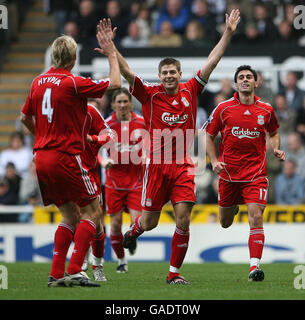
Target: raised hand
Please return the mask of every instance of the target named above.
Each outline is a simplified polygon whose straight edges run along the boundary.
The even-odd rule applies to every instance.
[[[240,20],[240,11],[237,9],[233,9],[229,16],[227,13],[225,14],[226,18],[226,29],[231,32],[234,33]]]
[[[99,25],[97,27],[98,30],[102,30],[113,40],[115,37],[117,29],[117,27],[114,27],[112,30],[112,25],[111,20],[110,18],[106,19],[105,18],[101,20],[100,19]]]
[[[97,35],[96,33],[97,40],[99,44],[100,48],[95,48],[94,50],[99,52],[106,56],[108,56],[114,52],[115,52],[115,48],[113,43],[111,39],[111,37],[101,25],[102,25],[101,20],[100,23],[97,27]]]

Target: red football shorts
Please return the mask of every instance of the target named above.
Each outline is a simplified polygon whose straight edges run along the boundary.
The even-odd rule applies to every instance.
[[[124,212],[129,213],[129,209],[141,212],[142,211],[141,202],[142,188],[131,190],[119,190],[111,188],[105,186],[105,195],[107,211],[108,214],[113,214],[124,211]]]
[[[148,160],[144,166],[142,199],[141,202],[143,210],[152,212],[157,211],[161,211],[162,207],[171,199],[172,206],[179,202],[189,202],[196,203],[194,175],[192,173],[194,168],[193,164],[186,163],[182,164],[173,163],[171,164],[151,164]]]
[[[218,202],[219,206],[224,207],[231,207],[238,204],[247,204],[254,203],[261,204],[266,206],[267,202],[268,182],[268,178],[263,178],[250,182],[229,182],[219,178],[219,189]]]
[[[100,194],[100,188],[98,188],[99,183],[93,175],[85,168],[83,166],[79,155],[70,155],[53,150],[40,150],[36,152],[36,170],[39,184],[44,205],[54,204],[58,207],[69,201],[77,203],[81,208],[87,205]]]

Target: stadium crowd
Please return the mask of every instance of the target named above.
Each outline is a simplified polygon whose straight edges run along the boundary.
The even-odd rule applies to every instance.
[[[218,41],[223,29],[224,12],[239,8],[243,16],[238,30],[231,42],[243,44],[279,42],[305,45],[304,30],[293,28],[293,21],[295,17],[294,6],[303,2],[290,0],[267,1],[241,0],[145,0],[141,1],[121,0],[96,1],[92,0],[49,0],[47,10],[49,14],[54,14],[58,28],[57,33],[71,35],[78,43],[96,47],[96,26],[100,17],[110,17],[114,26],[118,27],[115,40],[118,47],[132,48],[162,46],[170,47],[192,46],[201,47],[214,45]],[[280,124],[281,144],[287,155],[287,160],[283,165],[272,156],[272,150],[267,146],[268,174],[270,183],[269,194],[269,203],[286,204],[298,204],[305,203],[304,187],[305,183],[305,94],[298,86],[299,73],[291,71],[287,75],[278,92],[273,92],[264,81],[262,74],[259,74],[258,85],[256,95],[273,106]],[[8,148],[0,151],[0,205],[33,204],[42,204],[35,172],[35,165],[31,162],[33,139],[17,119],[16,131],[12,134]],[[220,92],[212,92],[206,89],[198,99],[198,128],[202,125],[212,110],[219,102],[232,97],[234,90],[233,80],[229,79],[222,79]],[[197,203],[217,203],[218,179],[208,164],[205,174],[195,178],[197,189]],[[111,113],[111,96],[106,94],[102,98],[89,101],[97,107],[106,119]],[[10,4],[16,1],[1,1]],[[2,38],[0,42],[7,41]]]

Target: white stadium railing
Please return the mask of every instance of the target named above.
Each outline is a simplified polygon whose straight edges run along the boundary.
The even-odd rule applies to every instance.
[[[280,64],[274,64],[272,56],[254,56],[250,57],[246,56],[236,56],[234,57],[223,57],[216,68],[211,75],[207,88],[214,93],[220,89],[220,79],[227,78],[233,80],[233,76],[237,67],[243,64],[251,65],[254,69],[261,72],[266,82],[275,94],[279,89],[279,82],[283,83],[286,75],[287,71],[303,71],[303,78],[298,80],[298,86],[305,91],[305,56],[292,56],[288,58]],[[126,59],[131,69],[143,79],[147,81],[159,81],[158,76],[158,65],[162,57],[128,57]],[[91,73],[93,79],[100,79],[106,77],[109,73],[109,66],[107,58],[102,57],[98,58],[93,58],[91,64],[80,64],[78,59],[75,66],[72,71],[74,74],[87,73]],[[203,66],[207,57],[197,57],[175,57],[181,61],[182,69],[182,82],[193,76],[195,72]],[[50,48],[45,53],[45,71],[51,66]],[[127,86],[126,82],[123,78],[123,86]],[[81,50],[80,44],[78,56]]]

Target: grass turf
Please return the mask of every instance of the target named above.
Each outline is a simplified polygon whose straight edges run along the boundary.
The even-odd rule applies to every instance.
[[[50,269],[50,263],[20,263],[2,263],[8,269],[8,289],[0,289],[0,300],[208,300],[250,300],[254,299],[265,300],[305,300],[305,289],[298,290],[294,288],[294,280],[297,275],[293,271],[295,265],[286,263],[280,264],[268,264],[261,266],[265,273],[265,280],[261,282],[248,282],[248,265],[242,264],[224,264],[220,263],[186,264],[181,268],[181,273],[191,282],[191,286],[176,286],[166,284],[165,279],[168,271],[168,263],[129,263],[129,273],[120,275],[115,272],[117,263],[105,263],[105,271],[108,282],[102,283],[100,288],[75,287],[71,288],[47,288],[47,279]],[[88,270],[88,275],[92,278],[92,273]]]

